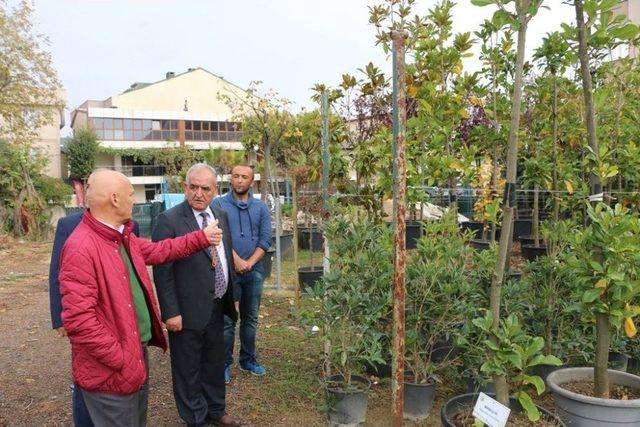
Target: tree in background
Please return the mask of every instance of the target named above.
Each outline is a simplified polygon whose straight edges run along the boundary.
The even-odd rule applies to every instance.
[[[87,179],[95,167],[97,153],[99,147],[99,143],[95,134],[90,128],[81,128],[75,130],[72,138],[69,142],[66,147],[69,159],[70,179],[83,181]]]
[[[266,200],[268,185],[272,185],[271,192],[277,196],[271,180],[273,167],[272,160],[272,151],[281,141],[293,116],[286,109],[291,103],[285,98],[280,97],[278,93],[273,90],[263,92],[260,88],[261,82],[255,81],[250,83],[249,87],[245,92],[241,93],[230,91],[219,93],[218,97],[224,101],[234,114],[233,121],[241,123],[243,135],[243,142],[247,150],[256,150],[258,154],[262,156],[264,161],[263,170],[261,177],[261,191],[262,201]]]
[[[32,147],[41,127],[52,122],[55,112],[61,110],[64,106],[58,95],[58,91],[61,85],[53,67],[50,54],[43,48],[49,43],[46,37],[35,32],[33,26],[33,11],[27,1],[21,1],[14,8],[10,8],[5,1],[0,1],[0,135],[6,140],[2,144],[2,197],[0,201],[0,211],[4,212],[2,216],[4,226],[8,225],[8,211],[13,210],[11,224],[14,235],[19,236],[27,232],[38,232],[45,221],[41,221],[46,201],[38,191],[38,182],[43,177],[42,172],[47,159],[41,155]]]

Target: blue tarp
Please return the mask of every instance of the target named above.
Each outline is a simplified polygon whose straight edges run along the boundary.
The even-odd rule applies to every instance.
[[[183,202],[185,198],[184,194],[182,193],[163,193],[165,194],[161,194],[162,201],[164,201],[165,205],[165,209],[169,209]]]

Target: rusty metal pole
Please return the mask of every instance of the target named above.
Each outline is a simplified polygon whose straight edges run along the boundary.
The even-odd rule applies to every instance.
[[[405,45],[408,35],[405,31],[395,31],[391,31],[393,62],[393,122],[394,144],[394,194],[393,201],[395,222],[394,233],[393,312],[393,368],[392,383],[393,423],[394,427],[401,427],[403,418],[404,386],[405,328],[405,278],[406,256],[406,163],[405,159],[406,143],[405,136],[406,118]]]

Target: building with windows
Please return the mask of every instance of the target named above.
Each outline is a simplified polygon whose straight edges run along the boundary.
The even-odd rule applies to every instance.
[[[630,22],[640,26],[640,0],[625,0],[618,3],[620,4],[613,9],[614,14],[619,15],[626,15]],[[640,53],[638,48],[632,44],[621,46],[621,50],[618,55],[624,57],[628,56],[636,59]]]
[[[179,145],[201,150],[220,148],[235,150],[243,150],[241,125],[231,121],[233,113],[219,95],[246,97],[246,91],[201,68],[190,68],[186,72],[178,74],[171,72],[166,73],[165,78],[154,83],[135,83],[121,94],[114,95],[103,101],[87,100],[71,112],[71,126],[74,130],[85,126],[93,129],[103,147],[111,148],[110,152],[115,153],[122,148],[123,154],[99,154],[96,166],[111,168],[122,172],[130,178],[136,193],[136,202],[140,203],[153,199],[164,181],[164,164],[144,164],[131,155],[131,149],[160,149]]]

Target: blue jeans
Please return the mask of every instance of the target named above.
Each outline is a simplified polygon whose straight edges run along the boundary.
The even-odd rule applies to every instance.
[[[240,341],[240,353],[239,360],[241,365],[256,361],[255,348],[255,343],[258,325],[258,316],[263,288],[264,276],[262,272],[255,269],[251,271],[237,276],[239,283],[241,292],[240,299],[240,311],[239,315],[240,321],[239,333]],[[224,336],[225,340],[225,363],[227,366],[233,364],[233,354],[236,322],[229,317],[225,316]]]

